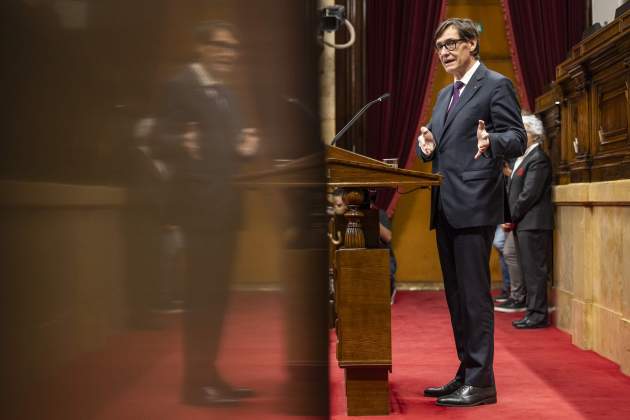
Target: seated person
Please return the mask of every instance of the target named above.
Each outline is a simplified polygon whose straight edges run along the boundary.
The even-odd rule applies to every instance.
[[[379,208],[379,242],[383,248],[389,248],[390,260],[390,289],[391,303],[395,303],[396,287],[396,283],[395,274],[397,270],[397,263],[393,249],[391,245],[392,237],[392,223],[386,212]]]
[[[394,302],[396,292],[395,281],[395,275],[397,268],[397,262],[391,245],[392,235],[392,225],[391,221],[384,210],[378,209],[379,219],[379,245],[380,247],[389,249],[390,257],[390,292],[392,303]],[[343,200],[344,189],[337,189],[333,192],[332,209],[333,213],[337,215],[343,215],[347,210],[347,206]],[[372,201],[369,207],[376,209]]]

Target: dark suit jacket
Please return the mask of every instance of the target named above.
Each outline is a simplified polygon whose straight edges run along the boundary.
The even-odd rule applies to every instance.
[[[173,80],[167,85],[165,103],[159,118],[159,129],[157,155],[169,163],[173,171],[171,184],[170,211],[174,216],[175,222],[189,228],[207,230],[231,230],[238,224],[240,204],[239,195],[232,182],[232,177],[238,170],[239,159],[235,152],[241,125],[239,119],[239,113],[233,97],[225,86],[219,85],[203,86],[197,76],[190,68],[186,68]],[[193,159],[183,150],[181,136],[186,130],[186,125],[191,122],[197,122],[200,131],[201,159]]]
[[[522,155],[527,140],[516,95],[509,79],[500,74],[488,69],[481,63],[465,88],[458,104],[445,117],[452,93],[453,85],[448,86],[439,92],[431,120],[427,127],[432,133],[436,142],[436,149],[430,157],[425,156],[417,145],[417,153],[424,161],[433,160],[433,173],[440,173],[444,178],[441,186],[432,188],[431,228],[435,228],[435,219],[439,200],[442,211],[451,225],[456,228],[463,228],[496,225],[504,222],[504,193],[505,185],[502,173],[502,161]],[[474,160],[477,149],[477,128],[479,120],[484,120],[490,137],[490,148],[486,155]]]
[[[512,222],[517,224],[517,231],[526,230],[553,230],[553,207],[551,197],[552,185],[550,160],[544,151],[538,146],[531,150],[512,175],[508,184],[508,198]]]

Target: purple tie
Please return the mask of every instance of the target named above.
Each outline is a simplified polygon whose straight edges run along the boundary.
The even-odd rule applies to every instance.
[[[447,114],[448,116],[448,112],[458,104],[460,99],[460,91],[465,84],[461,81],[456,81],[454,84],[453,92],[452,96],[452,100],[447,110]]]

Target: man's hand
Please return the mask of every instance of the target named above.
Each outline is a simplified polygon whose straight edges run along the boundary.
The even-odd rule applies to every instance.
[[[187,122],[185,131],[182,135],[182,146],[189,156],[193,159],[198,160],[202,160],[201,151],[200,141],[199,139],[200,135],[199,124],[196,122]]]
[[[435,141],[431,132],[424,125],[420,129],[420,134],[418,138],[419,145],[422,151],[425,155],[430,156],[433,152],[435,148]]]
[[[478,151],[473,159],[477,159],[484,153],[488,150],[490,146],[489,135],[486,130],[485,126],[485,122],[483,120],[479,120],[477,131],[478,147]]]
[[[256,128],[242,128],[240,135],[240,141],[237,147],[238,153],[242,156],[246,157],[250,157],[256,154],[259,148],[260,138],[258,132]]]
[[[512,173],[512,169],[510,168],[508,163],[506,162],[504,162],[502,170],[505,177],[510,177]]]

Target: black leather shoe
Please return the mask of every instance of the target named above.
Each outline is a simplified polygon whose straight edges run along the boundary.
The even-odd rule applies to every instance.
[[[218,387],[206,386],[195,389],[187,389],[183,395],[183,402],[190,405],[209,406],[232,406],[237,405],[241,400],[228,392]]]
[[[438,398],[436,404],[440,406],[467,407],[489,404],[495,404],[497,401],[496,390],[494,386],[488,387],[476,387],[469,385],[464,385],[451,394]]]
[[[528,320],[527,316],[526,318],[525,316],[524,318],[516,320],[514,320],[512,321],[512,325],[515,326],[518,324],[522,323]]]
[[[225,393],[235,398],[241,399],[246,398],[250,398],[254,396],[255,396],[255,391],[251,389],[247,388],[230,388],[226,390],[225,391],[224,389]]]
[[[543,319],[543,320],[539,322],[535,322],[528,318],[525,319],[521,321],[523,322],[514,323],[513,326],[518,329],[530,329],[545,328],[549,326],[549,323],[547,319]]]
[[[451,394],[461,387],[464,384],[455,379],[453,379],[448,383],[442,386],[436,387],[429,387],[424,390],[424,397],[440,397]]]

